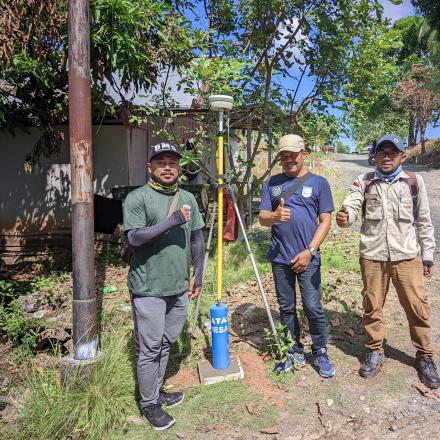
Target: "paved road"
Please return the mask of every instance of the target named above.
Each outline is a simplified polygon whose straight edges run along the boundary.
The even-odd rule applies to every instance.
[[[411,164],[405,167],[409,170],[420,173],[423,177],[427,188],[431,211],[431,215],[435,230],[435,234],[437,246],[434,256],[435,260],[440,261],[440,169],[431,169],[427,167]],[[341,179],[348,189],[356,176],[373,170],[374,168],[367,163],[367,155],[349,154],[338,154],[336,157],[335,167],[339,170]]]

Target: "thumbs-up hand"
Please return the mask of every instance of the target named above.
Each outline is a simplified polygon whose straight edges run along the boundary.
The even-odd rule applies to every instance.
[[[272,214],[272,218],[274,223],[279,222],[286,222],[290,220],[291,214],[290,209],[284,207],[285,203],[285,201],[282,197],[277,208]]]
[[[348,226],[349,216],[348,211],[344,205],[343,205],[336,215],[336,219],[338,226],[344,228]]]

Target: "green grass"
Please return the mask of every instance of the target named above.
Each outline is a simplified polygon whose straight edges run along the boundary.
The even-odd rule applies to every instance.
[[[335,210],[332,221],[332,228],[321,247],[322,255],[322,272],[324,273],[331,269],[339,271],[343,273],[347,271],[352,271],[359,272],[359,255],[358,251],[359,245],[359,233],[351,230],[341,229],[337,226],[335,218],[336,213],[341,205],[346,193],[343,191],[335,191],[333,195]]]
[[[133,352],[131,332],[131,328],[119,321],[107,322],[103,335],[104,356],[102,360],[94,364],[87,379],[79,377],[74,383],[66,387],[62,386],[59,379],[59,372],[55,369],[50,369],[39,373],[35,372],[28,378],[29,398],[18,422],[16,435],[18,439],[49,439],[53,440],[71,438],[101,439],[108,433],[124,424],[127,416],[138,412],[135,397],[135,382],[133,366]]]
[[[275,423],[275,413],[270,405],[262,400],[258,390],[251,390],[242,382],[226,382],[210,386],[196,386],[187,393],[184,404],[170,411],[178,422],[175,427],[165,433],[157,434],[147,424],[140,426],[128,426],[127,422],[128,416],[140,416],[136,399],[131,328],[125,323],[112,318],[104,321],[103,340],[102,344],[105,350],[103,359],[93,366],[88,379],[78,377],[74,383],[66,387],[62,386],[59,379],[59,372],[54,368],[46,370],[36,369],[27,379],[29,394],[15,431],[10,434],[16,439],[49,439],[54,440],[70,438],[107,439],[176,438],[176,432],[184,432],[187,438],[199,438],[206,430],[215,429],[217,424],[254,431]],[[252,401],[258,402],[256,414],[249,414],[246,410],[246,404]]]
[[[117,432],[108,439],[115,440],[120,440],[129,438],[133,440],[142,439],[175,439],[178,432],[184,433],[185,438],[191,439],[206,438],[207,431],[218,431],[218,435],[224,437],[227,427],[234,431],[238,428],[255,432],[264,427],[273,425],[276,419],[273,407],[264,401],[258,391],[249,389],[243,382],[224,382],[218,384],[194,387],[186,396],[183,404],[168,411],[176,420],[176,424],[166,432],[156,433],[147,425],[128,427]],[[257,403],[257,409],[255,414],[249,414],[246,408],[246,404],[252,401]]]
[[[250,259],[244,242],[224,243],[223,254],[223,289],[228,289],[239,283],[246,282],[255,278]],[[270,231],[268,231],[249,234],[249,239],[258,270],[261,276],[271,271],[271,266],[269,261],[266,256],[269,245],[270,235]],[[217,284],[217,261],[216,246],[211,251],[206,274],[204,292],[215,292]]]
[[[95,364],[86,379],[80,377],[72,384],[66,387],[61,386],[58,368],[33,368],[31,374],[24,379],[29,393],[15,430],[11,433],[12,437],[20,440],[44,439],[59,440],[69,438],[105,439],[133,438],[175,438],[176,432],[183,431],[188,438],[196,438],[208,429],[215,429],[216,425],[226,425],[243,429],[255,430],[275,423],[275,415],[270,404],[263,402],[257,390],[251,390],[242,382],[226,382],[210,386],[196,386],[187,393],[185,404],[169,411],[179,420],[175,427],[165,434],[157,434],[147,425],[133,427],[126,424],[129,416],[141,416],[136,399],[136,385],[134,367],[134,351],[132,339],[132,325],[131,318],[112,313],[103,315],[102,344],[104,352],[103,359]],[[176,367],[187,358],[191,359],[191,351],[202,353],[201,346],[205,344],[201,336],[199,341],[193,341],[188,337],[187,328],[183,332],[171,355],[169,369]],[[256,414],[248,414],[245,405],[251,401],[259,402]],[[196,368],[195,362],[190,365],[186,364],[184,368]]]

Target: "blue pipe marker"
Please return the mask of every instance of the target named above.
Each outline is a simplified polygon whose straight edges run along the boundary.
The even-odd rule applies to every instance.
[[[228,326],[228,308],[226,304],[220,303],[210,307],[211,321],[212,344],[213,362],[213,367],[216,369],[225,369],[229,368],[229,359]]]

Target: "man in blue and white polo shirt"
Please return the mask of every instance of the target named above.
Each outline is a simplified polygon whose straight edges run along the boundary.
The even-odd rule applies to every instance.
[[[333,377],[336,371],[327,354],[327,337],[325,317],[321,300],[320,246],[328,233],[331,225],[331,214],[334,209],[330,186],[325,178],[307,172],[304,163],[307,153],[303,139],[297,135],[289,134],[281,138],[279,154],[283,173],[270,177],[264,185],[259,215],[260,225],[271,227],[272,238],[268,253],[271,263],[282,324],[286,325],[286,331],[290,332],[295,344],[286,358],[275,367],[277,372],[288,372],[296,361],[300,366],[305,364],[304,347],[300,340],[300,330],[296,307],[295,281],[298,280],[305,314],[308,320],[312,344],[313,362],[322,377]]]

